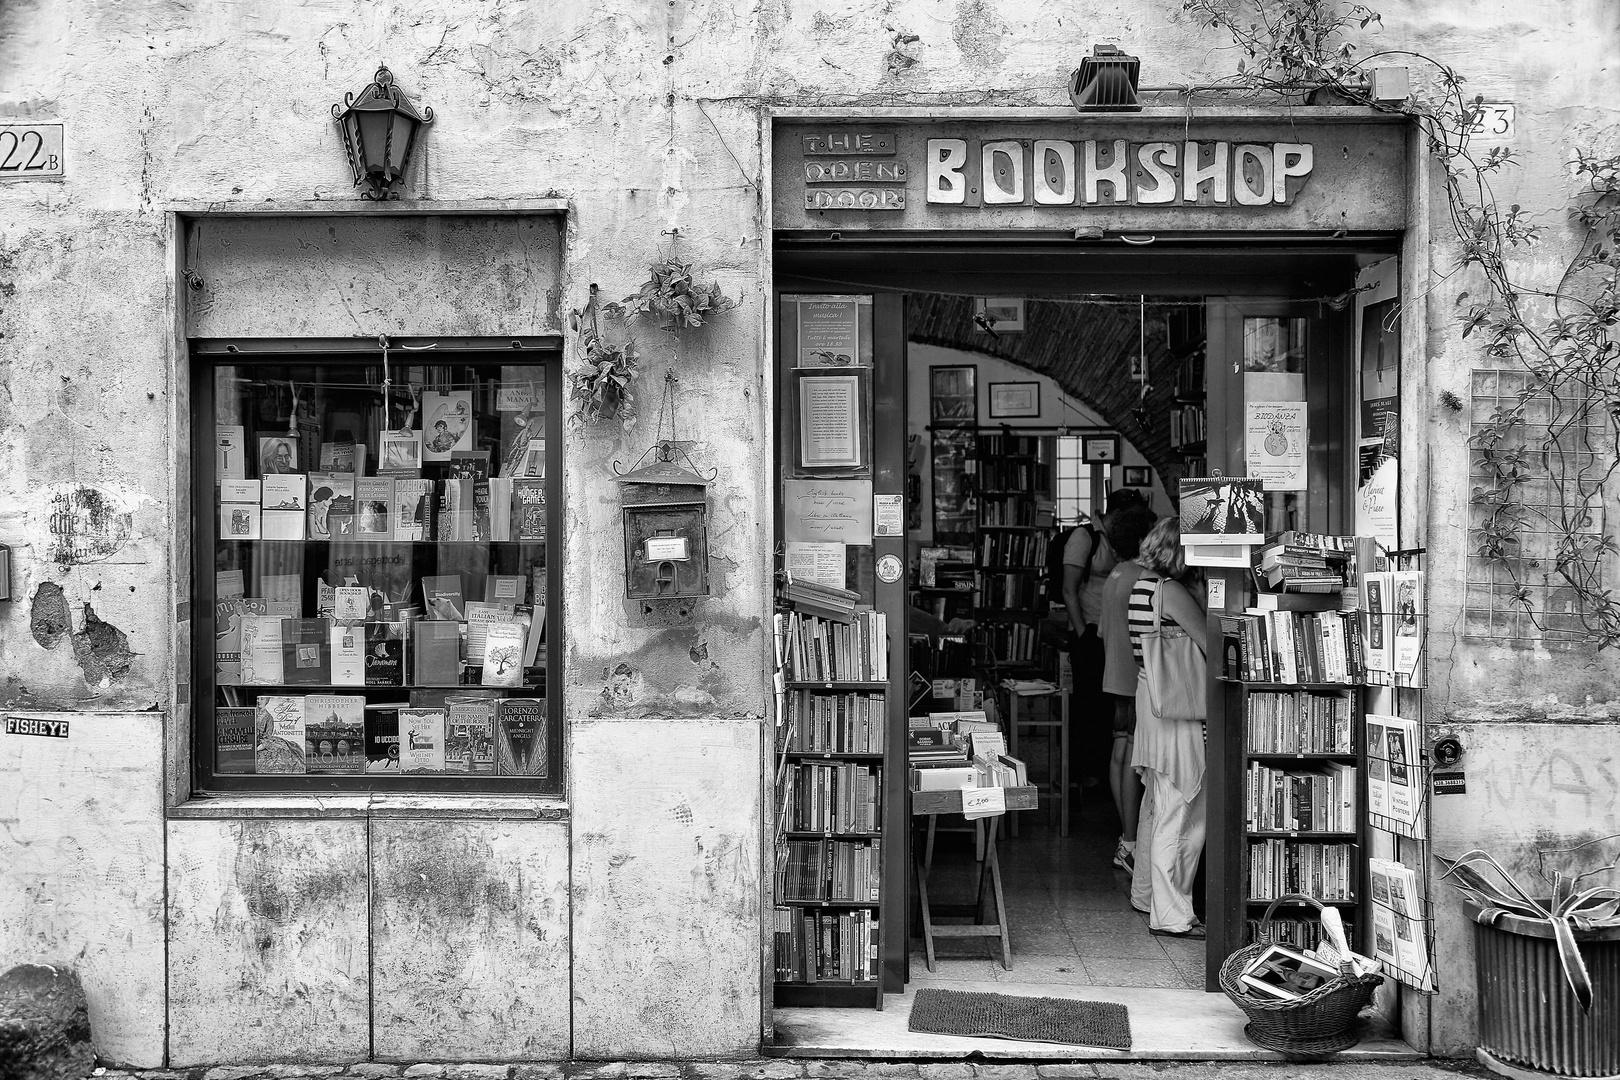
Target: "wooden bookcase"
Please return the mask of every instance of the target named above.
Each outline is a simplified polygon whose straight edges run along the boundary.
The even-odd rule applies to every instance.
[[[1042,436],[1014,434],[1011,429],[980,432],[978,439],[978,518],[974,552],[978,594],[975,632],[976,658],[980,666],[998,673],[1040,667],[1040,625],[1048,610],[1046,571],[1047,548],[1054,530],[1039,522],[1038,500],[1051,495],[1052,465],[1048,455],[1042,453]]]
[[[790,610],[783,615],[780,673],[785,693],[775,741],[776,842],[774,871],[775,1005],[883,1008],[885,937],[905,902],[891,903],[884,873],[886,804],[904,795],[893,792],[886,754],[893,703],[887,678],[888,642],[877,612],[862,611],[849,623]],[[800,678],[827,669],[815,659],[830,637],[848,661],[839,667],[837,680]],[[868,620],[878,625],[867,641],[882,635],[881,648],[862,649],[858,642]],[[857,643],[837,642],[833,627],[849,626]]]
[[[1229,756],[1242,763],[1242,781],[1234,786],[1239,805],[1229,808],[1230,820],[1242,824],[1238,865],[1242,887],[1222,909],[1208,911],[1210,921],[1220,925],[1216,940],[1252,941],[1267,904],[1280,894],[1302,891],[1340,909],[1354,944],[1364,939],[1366,919],[1363,911],[1366,828],[1366,776],[1361,734],[1364,705],[1361,687],[1348,683],[1283,683],[1225,680],[1224,736]],[[1354,803],[1335,815],[1324,799],[1306,799],[1308,810],[1294,811],[1304,786],[1293,778],[1326,777],[1338,765]],[[1315,947],[1320,927],[1309,908],[1279,907],[1272,927],[1300,945]],[[1329,716],[1338,711],[1337,737]],[[1308,823],[1297,818],[1300,812],[1312,816]],[[1325,878],[1312,877],[1320,865]]]

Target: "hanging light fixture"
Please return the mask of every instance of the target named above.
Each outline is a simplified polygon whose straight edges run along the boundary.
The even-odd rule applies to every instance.
[[[1140,59],[1124,53],[1114,45],[1094,45],[1093,55],[1082,59],[1081,65],[1071,76],[1069,84],[1070,97],[1076,109],[1083,112],[1096,111],[1140,111],[1142,107],[1138,95]]]
[[[419,114],[394,84],[394,78],[387,66],[379,66],[372,84],[356,95],[346,93],[343,105],[332,106],[333,115],[339,126],[356,185],[365,185],[361,196],[379,200],[400,197],[411,154],[421,127],[434,121],[433,109],[425,108]]]

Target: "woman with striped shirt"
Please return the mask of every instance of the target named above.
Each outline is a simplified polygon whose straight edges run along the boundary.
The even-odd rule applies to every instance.
[[[1145,569],[1129,596],[1128,623],[1132,648],[1138,667],[1137,728],[1131,763],[1141,774],[1145,790],[1139,824],[1131,893],[1132,906],[1148,914],[1150,931],[1157,935],[1201,939],[1206,935],[1193,910],[1191,892],[1205,838],[1205,739],[1202,721],[1163,720],[1155,716],[1147,695],[1141,636],[1153,628],[1156,601],[1164,621],[1180,625],[1200,644],[1205,639],[1205,612],[1192,585],[1197,572],[1187,568],[1180,543],[1179,521],[1172,517],[1159,521],[1143,541],[1136,561]]]

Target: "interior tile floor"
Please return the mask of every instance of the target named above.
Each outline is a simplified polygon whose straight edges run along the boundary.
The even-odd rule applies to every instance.
[[[912,937],[912,979],[914,986],[953,986],[962,982],[1029,983],[1203,990],[1204,942],[1152,936],[1145,917],[1130,907],[1128,874],[1111,865],[1119,829],[1109,794],[1093,787],[1071,808],[1071,836],[1061,837],[1056,812],[1049,806],[1021,813],[1017,838],[1003,822],[999,853],[1012,949],[1012,970],[1002,968],[999,941],[993,938],[936,939],[936,971],[927,971],[920,937]],[[929,885],[934,905],[972,902],[977,876],[972,839],[968,833],[939,833]]]
[[[1012,946],[1012,969],[1002,968],[999,941],[993,938],[936,939],[936,972],[927,971],[920,937],[912,937],[910,980],[903,995],[886,995],[883,1010],[775,1008],[773,1053],[781,1056],[932,1059],[989,1058],[1027,1060],[1155,1059],[1166,1060],[1276,1059],[1280,1056],[1258,1048],[1243,1035],[1245,1017],[1223,994],[1204,991],[1204,943],[1151,936],[1145,918],[1128,904],[1128,875],[1112,866],[1119,821],[1105,786],[1086,789],[1071,806],[1071,836],[1060,836],[1057,814],[1044,795],[1042,809],[1020,813],[1018,838],[1004,825],[998,846]],[[925,987],[1120,1002],[1129,1007],[1134,1045],[1124,1052],[1060,1044],[943,1036],[909,1032],[908,1017],[916,991]],[[937,838],[929,891],[934,905],[971,902],[977,870],[971,834],[942,832]],[[1420,1057],[1383,1025],[1372,1024],[1357,1047],[1338,1057],[1385,1060]],[[1044,761],[1043,749],[1020,747],[1027,762]]]

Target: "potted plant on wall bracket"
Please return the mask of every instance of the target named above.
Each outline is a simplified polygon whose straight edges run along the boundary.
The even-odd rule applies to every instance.
[[[627,430],[637,416],[632,384],[638,369],[639,355],[635,342],[629,338],[619,345],[612,345],[601,333],[600,317],[602,313],[598,285],[590,285],[590,297],[585,308],[573,314],[573,328],[577,331],[581,365],[572,378],[570,395],[575,407],[570,419],[578,423],[589,423],[617,417]]]

